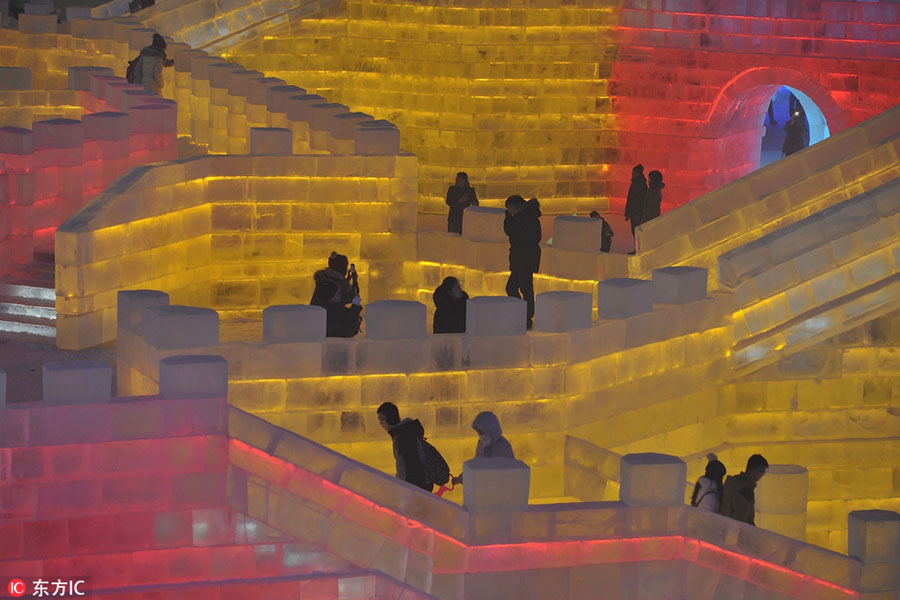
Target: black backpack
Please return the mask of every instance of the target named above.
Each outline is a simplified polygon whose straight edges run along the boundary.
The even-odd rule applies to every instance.
[[[128,66],[126,70],[125,80],[129,83],[135,83],[135,73],[137,64],[141,57],[139,54],[136,58],[128,62]]]
[[[424,465],[425,471],[432,483],[440,486],[446,484],[450,478],[450,472],[449,467],[445,460],[436,448],[422,437],[422,444],[424,453],[425,461]]]

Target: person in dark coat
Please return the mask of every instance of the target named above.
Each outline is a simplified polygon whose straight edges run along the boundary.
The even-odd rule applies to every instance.
[[[806,147],[804,140],[805,125],[803,116],[799,111],[795,111],[792,115],[792,117],[784,127],[786,134],[782,149],[784,156],[788,156]]]
[[[604,220],[598,211],[591,211],[589,214],[590,218],[595,219],[599,219],[602,221],[601,232],[601,252],[610,252],[611,248],[612,238],[615,236],[612,228],[605,218]]]
[[[392,439],[396,468],[396,477],[430,492],[434,489],[426,470],[424,448],[422,441],[424,437],[424,429],[419,421],[408,418],[400,419],[398,407],[390,402],[384,402],[377,410],[379,422]]]
[[[448,221],[448,232],[462,234],[463,214],[464,209],[470,206],[478,206],[478,200],[474,188],[470,186],[467,173],[463,172],[458,172],[456,178],[456,183],[448,189],[445,202],[449,206]]]
[[[758,482],[765,474],[769,466],[767,460],[759,454],[754,454],[748,459],[746,471],[734,476],[729,476],[725,481],[723,492],[721,508],[721,514],[740,521],[755,525],[755,488]]]
[[[478,414],[473,421],[472,428],[479,437],[474,458],[507,458],[515,460],[515,455],[511,444],[503,435],[499,420],[493,412],[485,411]],[[451,479],[454,485],[463,483],[463,475],[461,474]]]
[[[640,225],[644,208],[644,204],[648,189],[647,181],[643,173],[644,168],[642,164],[637,164],[633,169],[631,183],[628,192],[625,210],[625,220],[630,222],[632,233],[634,237],[634,231],[636,226]]]
[[[433,300],[436,308],[433,323],[433,333],[437,334],[444,333],[464,333],[466,329],[466,303],[469,297],[462,289],[458,280],[454,277],[446,277],[433,294]]]
[[[640,220],[640,224],[645,223],[661,215],[661,191],[665,186],[661,172],[657,170],[649,172],[649,187],[645,199],[643,212]]]
[[[506,213],[503,226],[510,243],[509,258],[510,274],[506,287],[507,296],[523,298],[527,304],[527,328],[531,330],[534,314],[534,301],[533,274],[539,270],[541,252],[540,245],[542,234],[540,220],[541,212],[538,200],[534,197],[526,203],[520,195],[512,195],[506,201]]]
[[[310,304],[320,306],[326,309],[326,337],[354,337],[359,331],[362,319],[360,315],[362,308],[358,287],[348,273],[348,257],[332,252],[328,260],[328,268],[315,272],[314,277],[316,285]]]

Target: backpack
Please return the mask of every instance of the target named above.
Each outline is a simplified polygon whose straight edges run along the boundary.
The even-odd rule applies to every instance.
[[[136,58],[128,62],[128,66],[126,70],[125,80],[129,83],[135,83],[135,78],[136,68],[137,64],[141,57],[139,54]]]
[[[450,472],[449,467],[445,460],[436,448],[422,437],[422,445],[425,459],[424,463],[425,471],[432,483],[440,486],[446,484],[450,478]]]

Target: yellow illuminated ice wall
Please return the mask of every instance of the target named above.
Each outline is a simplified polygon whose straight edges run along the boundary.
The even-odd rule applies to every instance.
[[[548,250],[537,288],[594,292],[597,282],[612,275],[649,279],[654,268],[677,264],[706,267],[718,292],[709,299],[620,319],[602,319],[583,332],[429,338],[417,342],[423,362],[411,370],[369,338],[305,348],[313,372],[291,371],[282,347],[259,342],[258,325],[218,338],[195,351],[223,353],[232,360],[232,402],[385,470],[392,461],[373,411],[384,398],[394,399],[405,413],[420,418],[455,468],[476,443],[468,425],[479,409],[498,412],[519,455],[533,467],[533,496],[589,498],[569,474],[587,471],[614,490],[615,477],[596,456],[642,450],[668,452],[688,458],[690,479],[700,473],[705,451],[717,450],[734,473],[750,453],[761,450],[774,462],[809,466],[808,539],[844,552],[847,509],[898,506],[898,444],[897,216],[894,192],[900,114],[897,110],[728,186],[642,228],[637,257],[607,257],[587,248],[577,236]],[[490,226],[497,214],[472,212],[466,237],[415,232],[401,210],[398,233],[360,228],[394,222],[379,210],[416,202],[415,158],[398,153],[386,156],[220,156],[137,169],[69,223],[57,238],[58,294],[61,339],[75,349],[112,339],[116,332],[115,295],[125,288],[156,288],[169,293],[173,302],[220,308],[224,318],[256,315],[270,303],[303,302],[310,290],[309,272],[336,243],[367,269],[366,302],[385,298],[424,299],[445,274],[459,275],[472,295],[503,293],[505,244]],[[180,100],[179,130],[223,153],[249,147],[249,124],[289,128],[294,152],[348,153],[347,139],[330,135],[331,126],[313,127],[302,102],[267,97],[277,80],[247,88],[245,70],[185,49],[177,54],[172,94]],[[153,386],[153,360],[172,348],[154,348],[146,340],[134,339],[120,349],[121,385]],[[79,23],[107,42],[118,56],[134,50],[135,22]],[[826,207],[849,211],[842,217],[814,219]],[[577,437],[592,451],[575,452],[566,435]],[[377,286],[373,263],[385,267]],[[334,196],[354,199],[344,209]]]

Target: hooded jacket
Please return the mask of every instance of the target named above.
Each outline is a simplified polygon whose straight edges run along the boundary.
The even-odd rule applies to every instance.
[[[643,211],[640,221],[641,224],[660,216],[661,212],[661,190],[665,187],[665,183],[661,182],[651,182],[645,197]]]
[[[463,218],[463,212],[466,207],[479,205],[476,193],[474,187],[453,185],[448,189],[445,201],[449,207],[448,218],[448,232],[457,233],[462,234]]]
[[[479,441],[476,447],[475,458],[505,458],[516,459],[510,443],[502,434],[502,429],[498,419],[494,413],[486,411],[478,414],[473,422],[472,427],[480,432]]]
[[[504,219],[504,231],[510,240],[509,261],[511,271],[520,268],[529,268],[534,272],[538,272],[540,263],[541,251],[540,245],[542,234],[540,219],[541,214],[540,205],[537,199],[530,199],[518,213],[511,215],[507,212]]]
[[[452,296],[442,283],[433,294],[433,300],[436,308],[433,321],[433,333],[465,333],[466,327],[466,304],[469,297],[465,291],[459,299]]]
[[[135,75],[134,79],[135,83],[143,85],[145,90],[160,94],[164,84],[162,71],[166,60],[166,52],[153,46],[146,46],[139,52],[139,59],[135,67]]]
[[[742,471],[739,475],[727,477],[724,485],[721,514],[740,521],[755,525],[755,493],[756,481]]]
[[[336,270],[329,268],[324,270],[317,271],[314,275],[316,286],[309,304],[320,306],[326,309],[326,337],[352,337],[359,333],[361,306],[353,305],[348,306],[356,295],[349,281]]]
[[[632,172],[632,177],[630,186],[628,192],[625,208],[625,218],[631,221],[633,226],[640,225],[643,214],[645,198],[648,190],[647,179],[643,174],[642,169],[635,167]]]
[[[421,442],[424,436],[424,430],[420,422],[406,417],[398,424],[387,430],[393,441],[393,451],[396,467],[396,477],[431,492],[433,487],[425,467],[425,461],[424,448]]]

